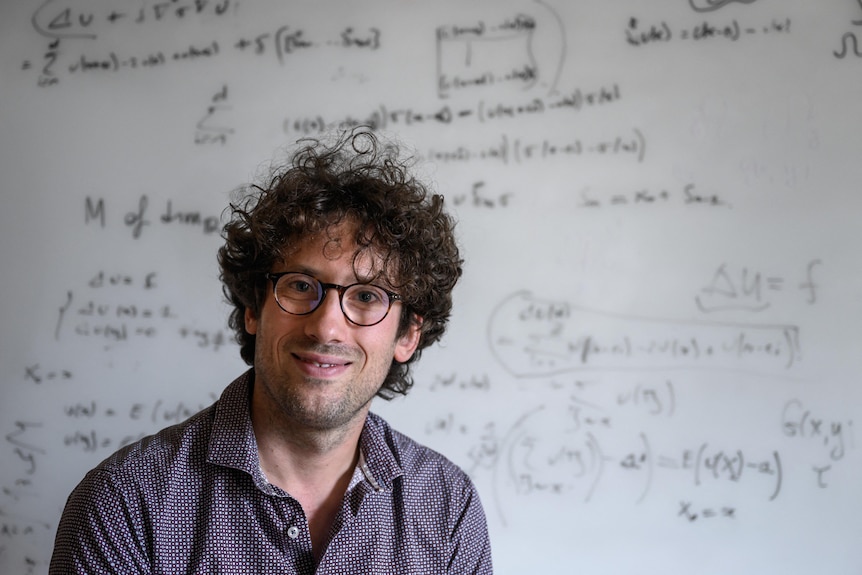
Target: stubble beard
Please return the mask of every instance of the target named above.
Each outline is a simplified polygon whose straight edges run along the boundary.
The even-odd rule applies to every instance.
[[[261,390],[267,396],[268,418],[277,427],[288,429],[303,429],[320,433],[329,433],[345,430],[359,416],[363,416],[380,387],[386,374],[378,368],[357,377],[379,379],[379,383],[371,389],[366,382],[353,380],[347,383],[303,376],[294,372],[283,372],[277,369],[277,362],[272,358],[256,356],[255,367]],[[361,354],[349,349],[313,344],[299,346],[306,351],[347,358],[354,363]],[[339,387],[339,393],[331,398],[326,392],[328,387]],[[289,351],[282,349],[281,354],[290,355]],[[259,349],[258,354],[267,353]]]

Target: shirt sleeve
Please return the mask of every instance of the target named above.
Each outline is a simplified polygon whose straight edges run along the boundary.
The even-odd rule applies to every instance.
[[[448,568],[449,574],[489,575],[493,574],[491,549],[485,514],[477,492],[471,481],[467,479],[462,494],[462,503],[459,507],[460,513],[455,519],[451,540],[452,546],[452,552]]]
[[[48,575],[89,574],[147,574],[151,572],[139,503],[131,503],[109,472],[97,470],[89,473],[70,495],[60,520]]]

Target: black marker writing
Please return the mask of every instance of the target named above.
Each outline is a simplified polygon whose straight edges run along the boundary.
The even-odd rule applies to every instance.
[[[140,237],[143,227],[143,226],[151,224],[145,217],[146,210],[149,202],[147,195],[140,196],[137,212],[132,211],[127,213],[124,219],[124,223],[128,226],[132,228],[132,235],[136,240]]]
[[[722,8],[733,3],[752,4],[757,0],[689,0],[689,3],[693,10],[697,12],[711,12]]]

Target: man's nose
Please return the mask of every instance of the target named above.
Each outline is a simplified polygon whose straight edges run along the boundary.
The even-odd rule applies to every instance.
[[[314,311],[306,316],[305,333],[310,337],[322,343],[342,341],[349,322],[341,309],[340,294],[338,290],[333,288],[327,288],[324,293],[322,301]]]

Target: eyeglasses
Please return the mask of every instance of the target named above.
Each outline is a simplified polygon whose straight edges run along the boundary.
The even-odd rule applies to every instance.
[[[342,312],[351,323],[364,327],[376,325],[386,317],[393,303],[401,299],[399,295],[375,285],[366,283],[357,283],[346,286],[322,282],[307,273],[287,272],[266,274],[267,278],[272,281],[275,299],[280,308],[286,312],[295,315],[306,315],[315,311],[324,300],[328,289],[335,289],[339,295],[339,301]]]

